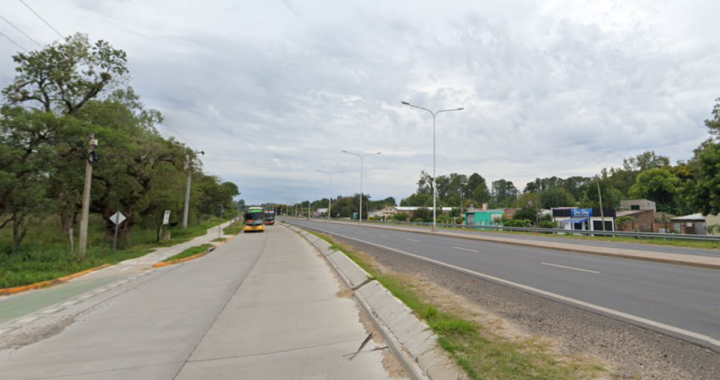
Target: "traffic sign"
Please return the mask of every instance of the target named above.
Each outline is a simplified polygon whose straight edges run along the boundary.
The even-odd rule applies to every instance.
[[[166,210],[164,214],[163,223],[163,225],[168,225],[170,220],[170,215],[171,211],[170,210]]]
[[[126,216],[125,216],[120,212],[118,212],[116,213],[110,217],[110,219],[113,223],[117,225],[121,223],[125,220],[126,220]]]

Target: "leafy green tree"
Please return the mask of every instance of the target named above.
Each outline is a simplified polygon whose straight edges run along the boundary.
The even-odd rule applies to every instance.
[[[545,209],[549,209],[557,207],[570,207],[575,205],[576,201],[570,192],[564,188],[559,186],[551,188],[544,192],[540,193],[540,203],[541,207]]]
[[[696,167],[695,178],[688,183],[686,198],[690,206],[706,215],[720,213],[720,143],[714,141],[711,139],[704,142],[700,147],[695,150],[695,155],[693,161]]]
[[[413,214],[413,218],[419,218],[425,220],[432,220],[432,213],[431,209],[426,208],[422,207],[415,210]]]
[[[676,199],[679,195],[682,185],[682,181],[677,177],[667,168],[653,168],[638,174],[636,182],[630,189],[630,196],[637,199],[648,199],[657,202],[658,206],[662,205],[665,210],[674,209]]]
[[[670,165],[669,157],[656,155],[654,151],[647,151],[635,157],[628,158],[623,160],[624,170],[641,172],[655,168],[663,168]]]
[[[507,207],[513,204],[516,200],[519,194],[519,192],[512,182],[501,179],[492,182],[492,196],[495,202],[495,204],[491,207]]]
[[[406,213],[397,213],[392,216],[392,219],[396,221],[406,221],[409,219],[410,215]]]

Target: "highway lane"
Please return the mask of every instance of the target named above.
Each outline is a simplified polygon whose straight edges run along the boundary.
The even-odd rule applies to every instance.
[[[476,236],[483,236],[547,242],[555,242],[591,246],[638,250],[643,251],[650,251],[668,253],[682,254],[713,257],[720,257],[720,243],[718,243],[718,249],[711,249],[689,248],[670,246],[643,244],[624,243],[618,242],[578,239],[574,239],[537,235],[533,235],[502,233],[494,232],[466,230],[458,228],[459,229],[444,229],[440,231],[468,234]],[[374,225],[424,229],[429,232],[429,227],[415,227],[407,225],[372,223]]]
[[[707,337],[716,342],[720,339],[720,271],[714,270],[582,254],[430,235],[360,227],[352,225],[332,224],[292,219],[293,223],[403,251],[519,284],[660,323]]]

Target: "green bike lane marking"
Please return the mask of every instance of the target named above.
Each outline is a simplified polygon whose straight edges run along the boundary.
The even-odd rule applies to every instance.
[[[4,299],[0,297],[0,324],[4,323],[62,301],[86,292],[93,289],[98,288],[115,281],[124,276],[122,275],[113,275],[115,276],[102,277],[90,280],[67,283],[56,286],[27,293],[8,297]]]

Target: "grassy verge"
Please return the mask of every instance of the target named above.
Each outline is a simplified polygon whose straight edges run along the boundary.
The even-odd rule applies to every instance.
[[[457,232],[466,231],[481,234],[504,234],[510,237],[514,235],[520,235],[571,240],[600,241],[646,245],[654,245],[701,249],[720,250],[720,242],[702,241],[678,240],[659,238],[646,238],[638,239],[631,237],[586,236],[568,235],[562,235],[547,233],[537,233],[518,231],[503,231],[495,230],[491,231],[468,228],[463,229],[461,228],[438,227],[438,229]],[[380,225],[428,229],[429,226],[408,225],[400,224],[386,224],[375,222],[369,222]]]
[[[207,249],[214,246],[211,244],[204,244],[202,245],[189,248],[178,254],[163,260],[163,262],[167,262],[175,260],[181,259],[195,255],[209,250]]]
[[[215,238],[217,239],[213,239],[212,242],[223,242],[227,240],[226,238]]]
[[[226,235],[234,235],[238,234],[243,231],[243,226],[242,222],[236,222],[231,224],[222,231]]]
[[[470,379],[487,379],[520,380],[533,379],[556,380],[576,380],[597,378],[605,372],[602,366],[593,359],[576,356],[561,355],[555,352],[551,344],[541,339],[531,338],[508,338],[497,333],[490,327],[474,319],[460,308],[452,308],[442,304],[425,293],[420,281],[410,276],[389,272],[384,273],[371,256],[334,241],[329,235],[314,234],[325,240],[335,248],[342,251],[352,260],[364,269],[425,321],[438,336],[438,342],[445,350],[466,372]]]
[[[183,229],[180,227],[170,228],[171,240],[157,243],[157,235],[155,230],[136,228],[129,240],[118,243],[118,251],[112,253],[112,243],[105,240],[104,221],[93,214],[90,225],[86,258],[82,260],[70,252],[67,237],[61,234],[55,221],[48,221],[39,227],[29,231],[21,250],[18,254],[10,254],[11,238],[9,228],[0,230],[0,288],[16,287],[54,279],[106,264],[113,264],[147,254],[156,248],[172,246],[206,234],[208,229],[223,222],[220,218],[207,219],[200,224]],[[75,244],[78,240],[76,228]]]

